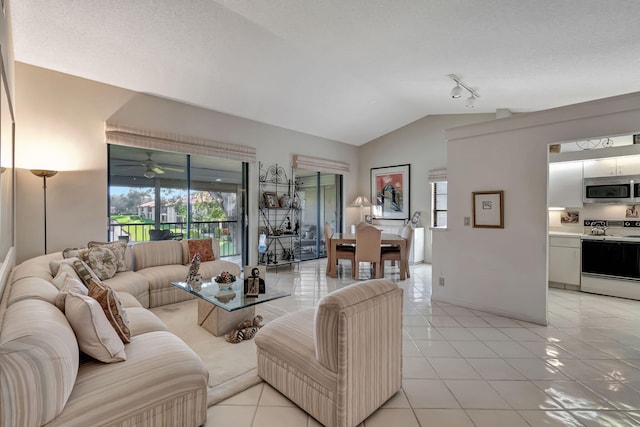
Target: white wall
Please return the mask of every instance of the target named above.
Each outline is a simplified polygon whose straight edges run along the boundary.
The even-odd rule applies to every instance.
[[[58,175],[48,180],[47,197],[48,251],[53,252],[67,247],[81,245],[92,239],[101,240],[107,237],[107,147],[105,143],[104,122],[111,117],[119,123],[231,143],[238,143],[256,147],[258,159],[266,163],[291,164],[293,154],[303,154],[347,162],[351,164],[351,172],[345,176],[344,194],[347,200],[355,195],[354,183],[358,173],[357,147],[288,130],[148,95],[137,94],[126,90],[24,64],[16,63],[17,141],[16,159],[18,170],[17,237],[18,261],[43,253],[43,200],[42,181],[29,173],[28,169],[39,168],[61,170]],[[257,211],[250,211],[250,254],[255,256],[253,248],[257,247]],[[257,165],[250,167],[250,202],[255,209],[257,197]]]
[[[440,277],[445,277],[445,286],[433,286],[433,299],[505,315],[542,324],[547,323],[547,230],[548,214],[547,207],[548,144],[561,141],[575,140],[603,135],[637,133],[640,127],[640,93],[617,97],[501,119],[490,122],[448,130],[448,200],[449,206],[448,231],[433,235],[433,283],[437,284]],[[472,191],[505,190],[505,229],[485,229],[463,226],[463,218],[472,215]]]
[[[430,187],[427,183],[428,171],[432,169],[445,168],[447,163],[447,148],[444,129],[495,119],[495,114],[466,114],[462,115],[438,115],[428,116],[370,142],[360,147],[360,172],[358,176],[358,182],[357,193],[371,197],[370,184],[370,169],[376,167],[392,166],[402,164],[411,164],[410,201],[410,215],[417,211],[421,212],[422,223],[427,229],[425,236],[425,262],[431,262],[431,234],[428,230],[431,220],[431,210]],[[348,208],[350,224],[359,221],[359,208]],[[381,223],[396,226],[400,225],[402,221],[385,221]],[[353,199],[346,201],[350,203]]]

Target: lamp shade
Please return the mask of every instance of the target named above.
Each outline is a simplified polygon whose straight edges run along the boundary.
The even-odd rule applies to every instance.
[[[34,175],[38,177],[46,178],[50,178],[54,176],[58,173],[57,171],[49,170],[39,170],[34,169],[29,171]]]
[[[371,202],[364,196],[359,196],[349,205],[352,207],[369,207],[371,206]]]

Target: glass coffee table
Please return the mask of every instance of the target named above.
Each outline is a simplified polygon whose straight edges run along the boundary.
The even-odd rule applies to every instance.
[[[255,297],[245,297],[243,280],[239,278],[230,287],[221,289],[217,282],[203,282],[198,291],[185,282],[171,282],[172,285],[198,297],[198,324],[215,336],[221,336],[231,331],[244,320],[253,320],[255,313],[255,306],[262,303],[291,295],[290,294],[267,285],[266,292]]]

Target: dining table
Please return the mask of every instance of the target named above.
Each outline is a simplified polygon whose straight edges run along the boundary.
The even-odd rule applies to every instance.
[[[334,233],[331,237],[328,243],[330,245],[329,274],[332,278],[337,278],[337,262],[336,255],[337,245],[346,244],[356,245],[356,235],[353,233]],[[399,246],[400,250],[401,260],[399,263],[400,269],[400,280],[406,280],[406,266],[409,264],[406,262],[408,254],[406,253],[407,241],[399,235],[390,233],[381,233],[381,245],[390,245]],[[354,268],[358,268],[354,264]]]

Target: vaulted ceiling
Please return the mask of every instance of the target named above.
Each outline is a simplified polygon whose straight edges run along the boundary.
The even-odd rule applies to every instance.
[[[277,126],[351,144],[359,145],[428,115],[495,111],[504,108],[517,112],[535,111],[640,90],[640,2],[633,0],[526,0],[163,0],[13,0],[10,4],[16,60],[144,93],[148,93]],[[452,99],[449,94],[454,85],[447,75],[454,73],[480,94],[474,109],[467,108],[463,99]]]

